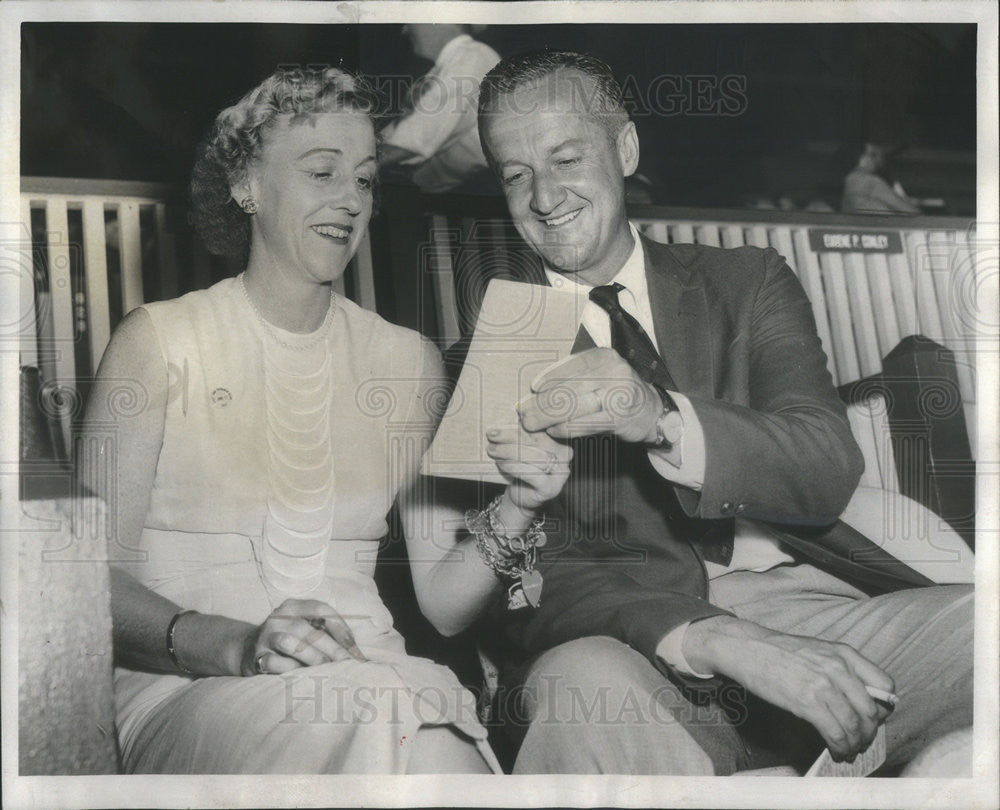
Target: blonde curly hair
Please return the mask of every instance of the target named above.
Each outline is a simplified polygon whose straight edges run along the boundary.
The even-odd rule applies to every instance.
[[[249,250],[250,230],[249,218],[231,197],[231,186],[245,179],[250,168],[261,156],[266,134],[280,116],[288,116],[293,120],[327,112],[350,111],[365,113],[377,128],[378,109],[377,98],[369,83],[362,78],[335,67],[317,69],[280,68],[236,103],[220,111],[209,134],[199,147],[190,185],[193,223],[210,253],[235,257],[245,264]]]

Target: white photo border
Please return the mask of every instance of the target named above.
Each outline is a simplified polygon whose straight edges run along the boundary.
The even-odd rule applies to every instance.
[[[998,475],[1000,471],[997,352],[979,356],[979,480],[977,510],[975,760],[973,779],[790,780],[785,778],[732,779],[623,776],[402,776],[144,776],[20,777],[17,772],[18,635],[17,580],[17,346],[0,346],[0,510],[2,621],[3,794],[5,807],[143,807],[502,806],[739,807],[989,808],[998,806],[998,668],[1000,644],[998,629]],[[998,139],[997,7],[991,2],[756,2],[563,2],[345,2],[158,0],[115,2],[10,0],[0,4],[0,168],[0,223],[18,223],[20,85],[20,23],[30,21],[238,22],[365,23],[449,21],[466,23],[527,24],[602,22],[703,23],[965,22],[978,24],[977,105],[978,236],[995,273],[1000,237]],[[15,323],[19,298],[16,278],[0,276],[0,323]],[[980,311],[996,316],[997,290],[980,285]]]

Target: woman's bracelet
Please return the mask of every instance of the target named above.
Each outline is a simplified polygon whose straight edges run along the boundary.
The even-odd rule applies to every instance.
[[[527,606],[537,607],[540,602],[542,576],[535,568],[538,556],[538,549],[546,543],[546,535],[541,528],[544,523],[544,517],[535,518],[525,534],[512,537],[496,529],[496,518],[503,495],[496,497],[484,511],[468,510],[465,515],[466,528],[476,539],[476,546],[485,563],[501,578],[510,582],[508,589],[508,608],[513,610]]]
[[[175,628],[180,618],[187,614],[198,613],[194,610],[181,610],[173,616],[168,626],[166,634],[166,645],[169,658],[176,668],[187,674],[196,674],[182,663],[177,656],[174,640],[174,634]]]

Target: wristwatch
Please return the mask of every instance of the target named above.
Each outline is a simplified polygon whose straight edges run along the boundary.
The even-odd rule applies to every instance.
[[[655,383],[650,383],[659,395],[663,405],[663,409],[656,423],[656,439],[652,446],[669,450],[683,436],[683,421],[676,403],[667,391],[661,386]]]

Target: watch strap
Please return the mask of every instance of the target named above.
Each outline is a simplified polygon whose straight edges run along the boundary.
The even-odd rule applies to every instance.
[[[650,385],[655,389],[661,400],[665,411],[675,411],[679,410],[678,407],[669,392],[668,392],[660,385],[655,382],[651,382]]]

